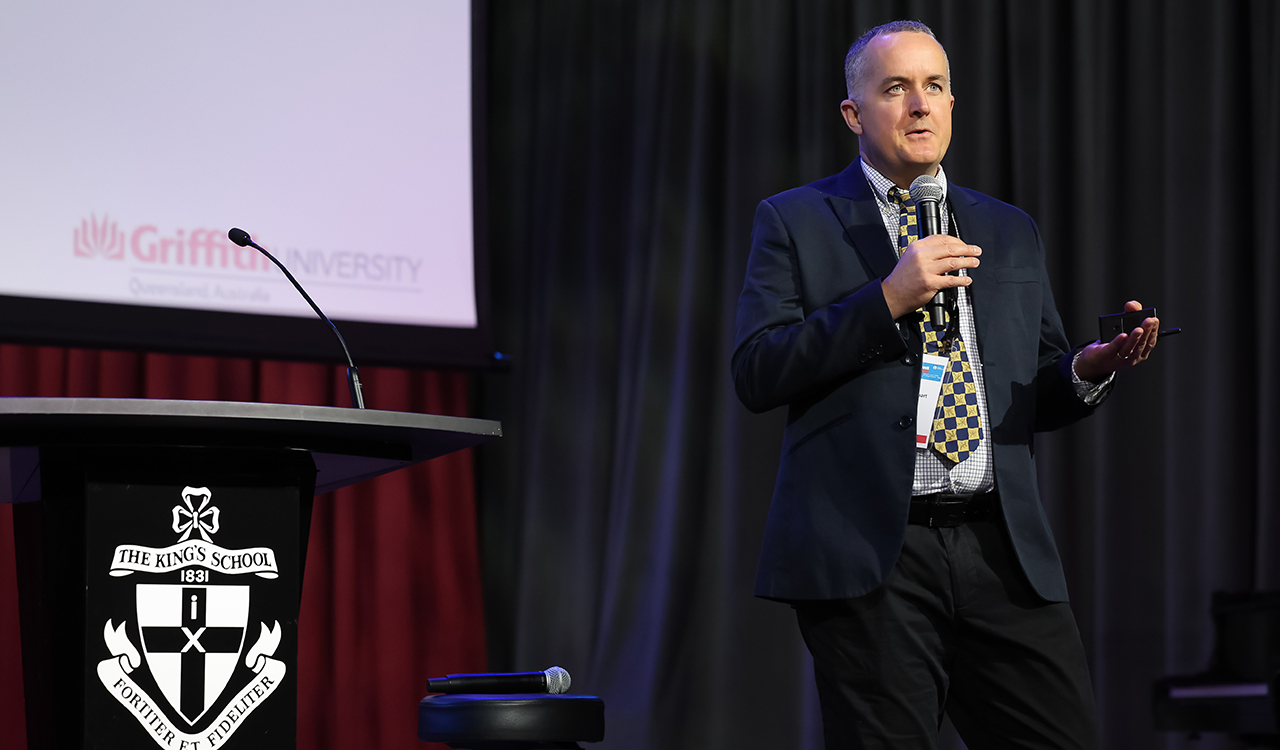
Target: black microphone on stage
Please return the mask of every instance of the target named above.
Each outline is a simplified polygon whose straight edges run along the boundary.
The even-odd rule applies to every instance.
[[[941,233],[940,206],[943,196],[942,184],[933,176],[921,175],[914,180],[910,187],[910,195],[916,205],[920,238]],[[954,300],[955,292],[953,288],[945,290],[940,290],[926,306],[931,322],[935,329],[941,329],[944,318],[944,309],[949,302],[948,297]]]
[[[231,228],[228,233],[228,238],[237,245],[242,247],[251,246],[263,254],[279,268],[320,318],[329,324],[341,345],[349,365],[347,372],[349,387],[352,403],[355,408],[365,409],[361,386],[358,375],[358,369],[354,364],[343,338],[336,326],[321,310],[284,265],[265,249],[255,243],[247,232],[239,228]]]
[[[449,694],[454,693],[535,693],[562,694],[568,691],[571,681],[569,673],[561,667],[554,666],[543,672],[472,674],[449,675],[445,678],[428,679],[428,692]]]

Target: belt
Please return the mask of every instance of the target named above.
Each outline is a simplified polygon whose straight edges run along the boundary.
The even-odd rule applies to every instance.
[[[933,528],[958,526],[967,522],[995,520],[999,512],[999,496],[995,489],[983,493],[973,494],[949,494],[939,493],[912,497],[909,510],[908,523]]]

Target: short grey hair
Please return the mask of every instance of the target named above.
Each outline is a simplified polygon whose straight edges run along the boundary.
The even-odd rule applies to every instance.
[[[867,64],[866,48],[872,40],[881,35],[909,32],[925,34],[937,41],[936,35],[926,24],[917,21],[899,20],[877,26],[867,31],[854,42],[846,55],[844,68],[848,98],[856,103],[861,104],[860,97],[865,80]],[[947,61],[948,89],[951,87],[951,76],[949,58],[944,47],[944,57]]]

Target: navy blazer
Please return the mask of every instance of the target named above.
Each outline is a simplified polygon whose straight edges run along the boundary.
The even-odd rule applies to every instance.
[[[785,600],[852,598],[876,590],[898,558],[905,535],[916,455],[914,423],[922,347],[917,312],[903,317],[901,327],[891,317],[880,286],[897,262],[874,196],[857,160],[842,173],[766,199],[757,209],[745,282],[738,305],[732,372],[739,399],[754,413],[788,405],[781,460],[768,518],[755,587],[757,596]],[[951,183],[948,195],[961,238],[983,249],[980,267],[970,270],[970,290],[984,375],[995,479],[1013,546],[1032,587],[1047,601],[1066,601],[1067,591],[1055,543],[1039,499],[1033,453],[1033,433],[1069,424],[1093,411],[1073,392],[1068,345],[1047,278],[1042,241],[1034,221],[1020,209]]]

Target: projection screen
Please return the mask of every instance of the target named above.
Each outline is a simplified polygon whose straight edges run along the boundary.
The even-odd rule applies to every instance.
[[[378,0],[374,2],[195,2],[53,0],[0,4],[0,88],[6,104],[0,123],[0,338],[11,341],[335,361],[341,349],[285,277],[256,251],[229,243],[227,229],[240,226],[284,263],[342,330],[359,364],[478,365],[490,361],[482,222],[475,199],[479,109],[473,99],[475,49],[472,4],[466,0]]]

